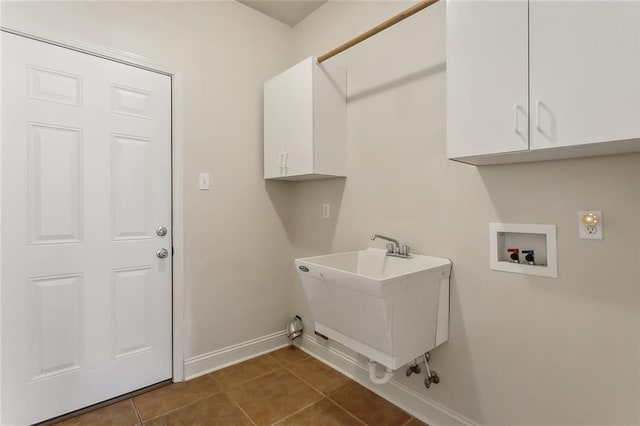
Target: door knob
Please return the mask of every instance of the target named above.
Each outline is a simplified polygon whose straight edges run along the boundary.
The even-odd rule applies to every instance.
[[[164,258],[168,257],[169,253],[167,249],[165,248],[161,248],[156,251],[157,258]]]
[[[156,230],[157,235],[161,237],[167,235],[167,228],[163,226],[159,226]]]

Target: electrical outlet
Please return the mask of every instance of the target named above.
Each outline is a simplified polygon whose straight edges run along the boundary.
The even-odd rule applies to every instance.
[[[583,211],[579,211],[578,218],[579,234],[579,238],[582,239],[603,240],[603,218],[602,211],[594,210],[585,210]],[[589,225],[585,224],[584,216],[591,213],[597,217],[597,223],[594,225]]]

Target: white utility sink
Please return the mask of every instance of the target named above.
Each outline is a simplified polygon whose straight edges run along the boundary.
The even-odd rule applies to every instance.
[[[391,369],[396,369],[440,344],[448,339],[449,296],[449,279],[452,263],[444,258],[413,254],[408,258],[388,257],[385,250],[371,249],[297,259],[295,263],[316,322],[316,331]]]

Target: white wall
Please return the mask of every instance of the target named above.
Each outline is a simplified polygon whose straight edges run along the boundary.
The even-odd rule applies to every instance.
[[[288,200],[286,184],[266,183],[262,177],[262,83],[286,67],[290,53],[290,28],[235,2],[86,2],[2,3],[2,11],[4,15],[96,43],[138,54],[182,71],[184,79],[185,185],[186,358],[199,355],[284,329],[288,315],[288,300],[290,245],[282,224],[286,219]],[[197,190],[199,171],[211,172],[212,189],[207,192]]]
[[[390,235],[410,244],[416,252],[448,257],[453,260],[450,341],[433,352],[433,367],[440,373],[441,383],[426,391],[421,377],[398,375],[402,382],[439,403],[479,423],[488,425],[545,424],[640,424],[640,302],[640,154],[478,168],[445,160],[445,6],[442,2],[331,60],[348,68],[348,108],[349,154],[347,179],[295,183],[290,229],[296,257],[384,245],[368,239],[373,232]],[[558,225],[558,280],[489,271],[488,224],[494,221],[512,223],[545,223]],[[332,2],[325,4],[294,29],[295,61],[325,52],[409,6],[401,2]],[[577,238],[577,211],[591,208],[604,210],[605,240],[584,241]],[[308,328],[314,324],[298,279],[293,278],[293,310],[302,315]],[[331,202],[332,219],[321,219],[321,203]]]

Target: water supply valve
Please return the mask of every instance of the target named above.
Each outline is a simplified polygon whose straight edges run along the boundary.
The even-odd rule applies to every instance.
[[[517,248],[509,248],[508,247],[507,252],[512,254],[510,254],[511,261],[515,263],[519,263],[519,249]]]
[[[525,259],[529,265],[534,265],[534,250],[522,250],[522,254],[525,254]]]

